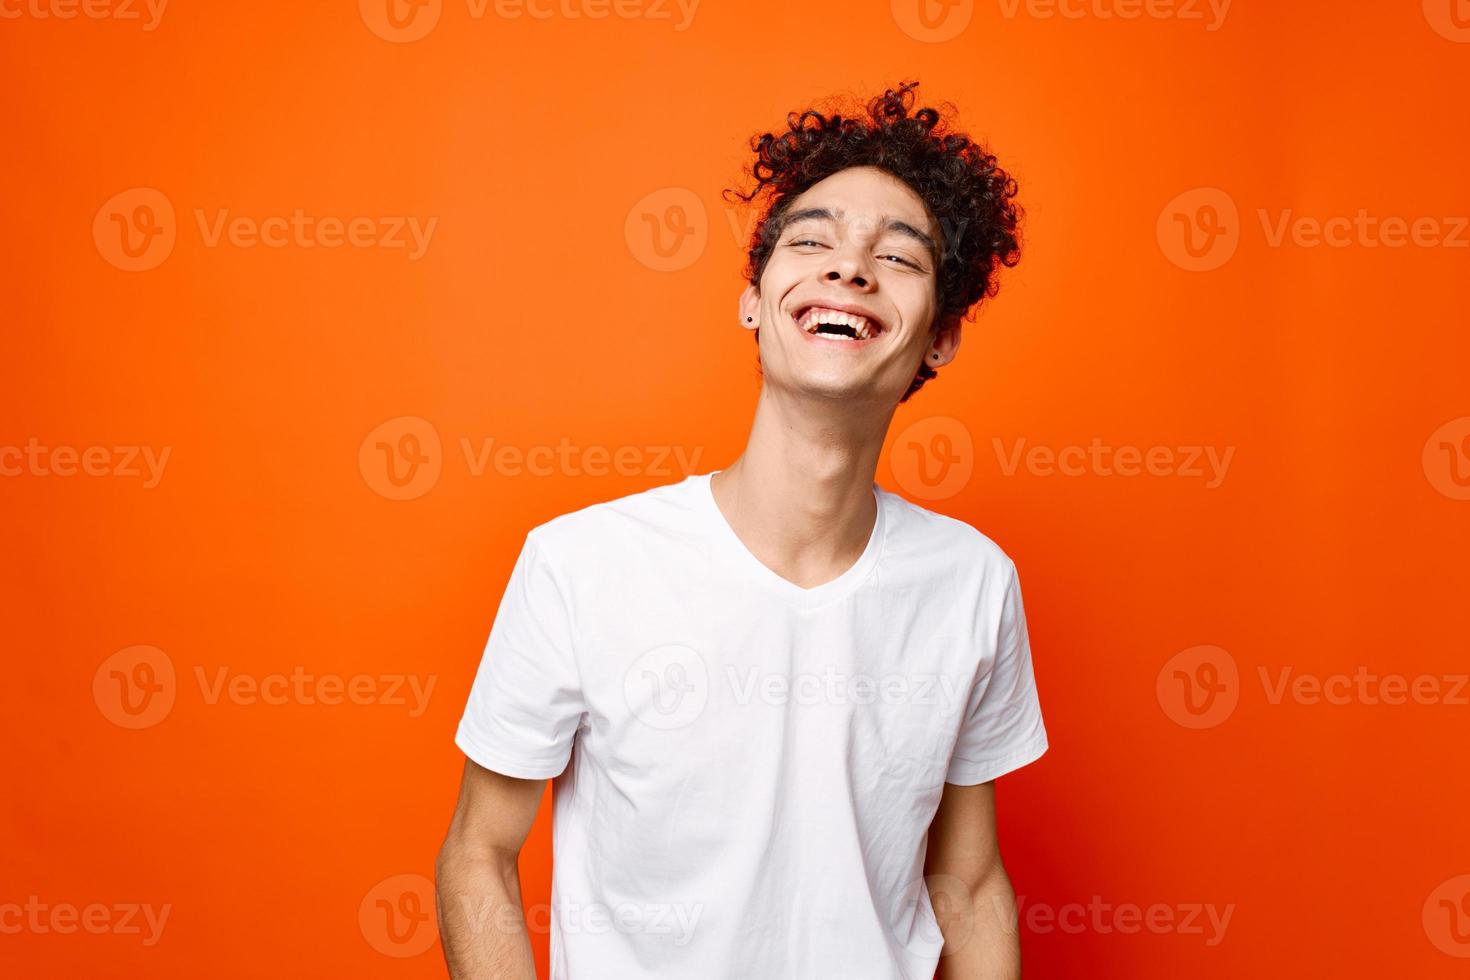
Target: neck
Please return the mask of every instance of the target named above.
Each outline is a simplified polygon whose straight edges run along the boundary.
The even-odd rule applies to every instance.
[[[762,388],[749,438],[742,455],[711,479],[711,489],[730,526],[757,558],[785,577],[807,588],[835,577],[860,557],[873,529],[876,516],[872,487],[883,442],[895,405],[879,416],[870,405],[849,406],[833,399],[790,396],[767,385]]]

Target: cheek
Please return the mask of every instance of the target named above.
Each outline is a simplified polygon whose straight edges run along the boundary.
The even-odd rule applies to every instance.
[[[796,279],[795,270],[791,269],[789,263],[772,257],[767,263],[760,276],[757,284],[762,295],[778,299],[788,292]]]
[[[897,298],[897,304],[906,328],[920,335],[927,335],[938,309],[937,302],[930,287],[925,286],[909,291]]]

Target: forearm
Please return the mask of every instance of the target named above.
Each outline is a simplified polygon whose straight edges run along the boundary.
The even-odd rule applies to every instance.
[[[438,925],[451,980],[536,980],[534,962],[523,910],[515,855],[446,842],[436,865],[436,888]]]
[[[997,862],[996,868],[971,889],[952,877],[947,884],[931,885],[931,897],[944,939],[944,947],[935,980],[1019,980],[1021,973],[1020,948],[1014,891],[1003,867]]]

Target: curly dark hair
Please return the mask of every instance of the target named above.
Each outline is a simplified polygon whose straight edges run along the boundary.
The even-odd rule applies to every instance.
[[[757,286],[795,198],[809,187],[839,171],[856,166],[875,166],[902,180],[918,194],[940,225],[942,241],[936,277],[937,314],[931,331],[948,317],[967,317],[981,300],[998,292],[997,266],[1014,267],[1020,258],[1019,223],[1023,210],[1014,202],[1017,184],[985,146],[961,132],[953,132],[939,111],[925,106],[910,114],[918,81],[907,81],[866,103],[866,114],[843,115],[837,106],[826,115],[814,108],[787,114],[787,132],[751,137],[750,145],[757,158],[750,170],[757,184],[748,194],[726,188],[724,198],[732,194],[747,204],[763,192],[767,195],[766,209],[754,227],[743,276]],[[902,403],[938,373],[921,363]],[[956,113],[952,103],[940,102],[947,116]]]

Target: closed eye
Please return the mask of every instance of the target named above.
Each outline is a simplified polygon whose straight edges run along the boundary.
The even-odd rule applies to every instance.
[[[918,264],[900,255],[894,254],[879,255],[879,258],[892,259],[896,259],[898,263],[917,269],[921,267]],[[823,243],[816,240],[808,239],[796,239],[787,244],[791,246],[823,246]]]

